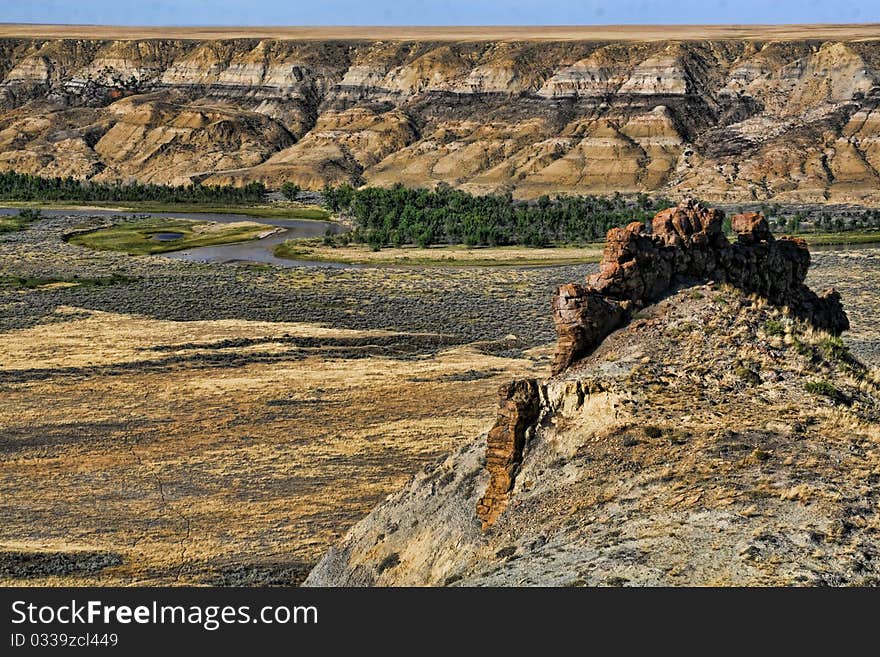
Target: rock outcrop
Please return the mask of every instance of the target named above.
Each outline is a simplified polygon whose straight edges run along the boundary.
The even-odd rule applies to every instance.
[[[490,526],[506,508],[509,494],[513,487],[517,470],[522,460],[523,452],[527,439],[527,432],[537,421],[541,406],[538,382],[533,379],[521,379],[505,384],[499,391],[500,398],[498,418],[487,436],[486,467],[490,477],[486,491],[477,506],[477,515],[486,527]]]
[[[849,354],[844,343],[780,307],[730,285],[715,283],[685,287],[640,310],[638,318],[611,334],[579,364],[537,385],[540,408],[520,457],[516,449],[521,404],[507,405],[493,431],[492,443],[503,446],[497,460],[486,458],[486,435],[474,438],[381,503],[322,558],[305,581],[308,586],[380,586],[813,585],[872,585],[880,581],[880,509],[877,486],[880,469],[880,395],[872,373]],[[504,511],[487,524],[475,513],[491,490],[507,488]],[[505,389],[504,398],[531,399],[531,384]]]
[[[389,497],[327,553],[309,575],[305,585],[334,586],[371,585],[866,585],[880,582],[880,507],[876,483],[880,467],[880,387],[874,374],[850,354],[838,334],[849,326],[837,292],[815,294],[803,283],[811,260],[804,242],[791,238],[774,239],[763,216],[751,212],[730,218],[736,241],[725,238],[723,213],[686,201],[655,216],[649,227],[638,223],[610,231],[604,261],[587,285],[562,285],[552,303],[560,340],[552,377],[545,381],[517,380],[501,388],[499,411],[493,428]]]
[[[558,344],[552,369],[555,375],[594,350],[606,336],[626,322],[634,312],[656,301],[678,285],[693,281],[727,283],[748,293],[760,295],[776,305],[784,306],[816,327],[837,335],[850,327],[837,293],[832,288],[816,294],[804,284],[810,262],[809,252],[804,240],[788,237],[774,238],[764,217],[756,213],[739,214],[731,218],[731,227],[737,234],[737,242],[730,244],[723,232],[723,211],[705,208],[692,200],[685,200],[676,207],[661,211],[653,219],[650,229],[638,221],[609,231],[604,254],[597,274],[589,278],[586,285],[566,284],[558,289],[551,305],[558,336]]]
[[[877,114],[880,101],[880,40],[840,38],[819,40],[740,39],[692,41],[365,40],[193,39],[0,39],[0,169],[121,181],[240,183],[258,179],[274,186],[288,180],[313,189],[340,182],[427,185],[443,182],[477,193],[510,191],[523,199],[559,193],[657,192],[730,203],[769,200],[811,202],[880,202],[880,157]]]

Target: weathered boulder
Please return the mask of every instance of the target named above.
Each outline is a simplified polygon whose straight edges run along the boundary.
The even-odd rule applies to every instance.
[[[593,288],[575,284],[568,284],[560,287],[553,300],[553,316],[558,337],[558,344],[553,365],[553,372],[563,371],[570,365],[575,355],[589,353],[611,332],[622,325],[626,321],[628,308],[632,302],[607,299]]]
[[[636,301],[662,293],[668,288],[673,274],[673,251],[664,248],[646,232],[644,224],[634,221],[624,228],[613,228],[608,232],[605,250],[598,274],[587,280],[588,285],[610,299]]]
[[[762,241],[773,241],[773,237],[766,219],[759,213],[749,212],[734,215],[731,219],[731,224],[732,230],[736,233],[740,242],[751,243]]]
[[[666,209],[657,213],[652,221],[652,232],[664,245],[689,250],[693,247],[703,245],[718,246],[727,241],[723,234],[723,222],[724,214],[721,210],[703,208],[700,204],[690,199],[686,199],[676,207]]]

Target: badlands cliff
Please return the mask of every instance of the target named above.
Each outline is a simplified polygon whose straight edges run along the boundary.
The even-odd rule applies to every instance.
[[[722,213],[687,202],[657,215],[650,228],[612,229],[600,272],[583,286],[561,286],[553,301],[559,335],[555,374],[546,380],[520,379],[501,387],[498,415],[490,432],[417,475],[406,488],[390,496],[325,555],[306,580],[306,585],[874,585],[880,580],[880,388],[873,374],[850,354],[836,334],[849,326],[838,295],[832,290],[816,295],[802,284],[810,256],[799,240],[773,240],[761,215],[738,215],[731,221],[739,236],[732,245],[720,233]],[[571,317],[558,314],[572,287],[590,301]],[[611,327],[606,305],[623,316]],[[776,259],[773,253],[799,253],[791,260]],[[656,263],[668,259],[673,265],[665,270]]]
[[[630,40],[541,39],[465,40],[331,38],[321,39],[52,38],[7,36],[0,39],[0,169],[110,181],[241,183],[259,179],[273,186],[288,179],[310,188],[341,182],[423,185],[444,181],[473,192],[510,191],[523,198],[556,193],[660,192],[729,202],[755,200],[880,202],[880,40],[861,37],[792,37],[791,33],[740,38]]]

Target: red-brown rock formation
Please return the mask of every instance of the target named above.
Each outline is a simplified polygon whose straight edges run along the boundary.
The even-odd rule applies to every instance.
[[[731,225],[733,230],[738,236],[739,242],[752,243],[762,241],[769,241],[773,239],[771,232],[765,218],[760,213],[749,212],[735,215],[731,218]]]
[[[738,235],[737,243],[731,244],[723,233],[723,211],[705,208],[692,200],[685,200],[676,207],[661,211],[653,218],[650,234],[642,223],[634,222],[625,227],[610,229],[599,273],[587,279],[587,285],[567,284],[558,289],[552,303],[553,315],[559,339],[553,365],[553,375],[562,372],[575,361],[591,353],[609,333],[628,321],[631,311],[655,302],[671,289],[690,281],[714,281],[728,283],[745,291],[765,297],[772,303],[788,307],[797,315],[834,334],[847,330],[850,324],[834,289],[815,294],[804,283],[811,259],[804,240],[787,237],[775,240],[764,217],[754,212],[732,216],[732,227]]]
[[[490,475],[490,480],[484,495],[477,504],[477,516],[483,523],[483,528],[491,526],[507,506],[509,495],[513,487],[517,469],[521,462],[528,428],[534,425],[540,412],[540,399],[538,383],[533,379],[523,379],[512,381],[502,386],[499,391],[500,398],[499,411],[495,424],[488,434],[486,457],[486,468]]]
[[[608,300],[594,289],[577,284],[567,284],[560,287],[553,299],[553,315],[558,337],[558,344],[552,369],[554,373],[565,370],[571,362],[570,358],[572,354],[581,353],[584,345],[594,344],[598,345],[604,337],[622,325],[627,319],[627,304]]]

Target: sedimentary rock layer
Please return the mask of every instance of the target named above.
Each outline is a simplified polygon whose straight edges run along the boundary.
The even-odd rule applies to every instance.
[[[485,526],[490,526],[506,508],[509,494],[513,487],[517,470],[521,462],[529,428],[533,426],[537,419],[541,408],[538,382],[533,379],[519,379],[503,385],[499,392],[500,400],[498,417],[487,438],[486,465],[490,478],[486,491],[477,506],[477,515]]]
[[[511,191],[522,198],[564,192],[659,192],[732,202],[757,199],[880,202],[880,108],[880,40],[809,40],[739,39],[695,41],[431,41],[427,40],[111,39],[4,38],[0,40],[0,168],[102,180],[229,183],[294,181],[311,189],[338,182],[426,185],[442,181],[474,192]]]

